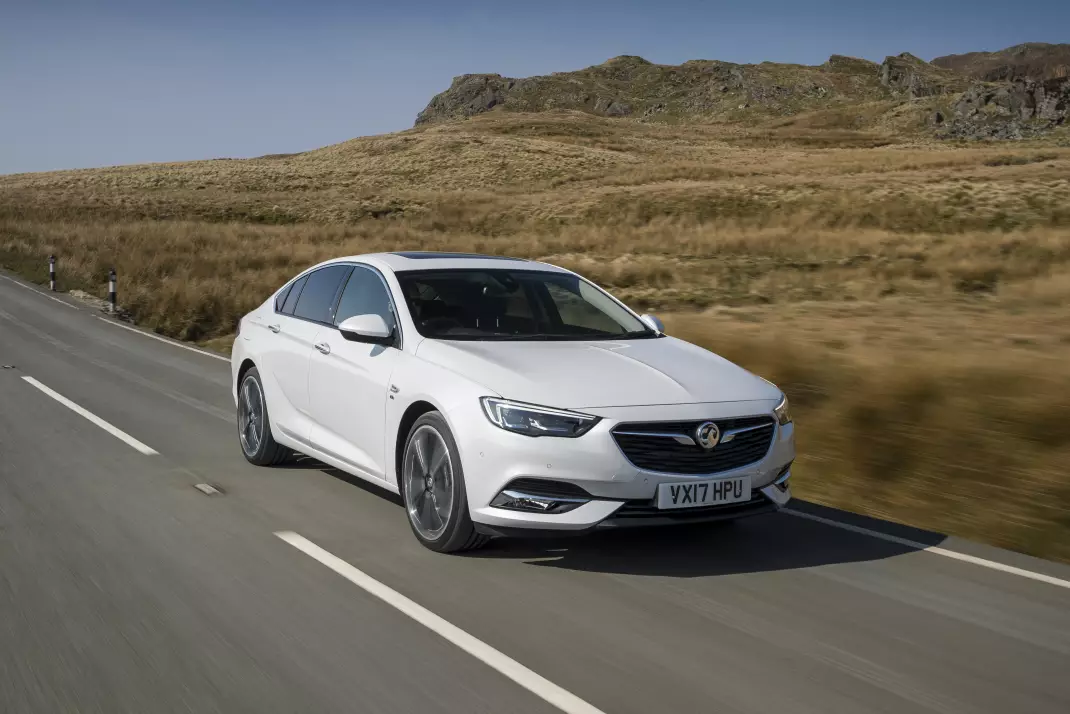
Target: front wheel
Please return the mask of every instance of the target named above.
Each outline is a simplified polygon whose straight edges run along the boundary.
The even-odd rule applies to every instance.
[[[409,522],[415,536],[426,547],[437,552],[447,553],[479,548],[489,539],[477,533],[469,513],[462,466],[454,440],[445,419],[437,412],[431,412],[421,417],[413,424],[407,439],[401,466],[400,486]]]

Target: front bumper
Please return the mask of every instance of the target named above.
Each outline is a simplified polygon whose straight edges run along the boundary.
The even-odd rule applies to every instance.
[[[652,501],[606,502],[616,504],[609,516],[588,525],[575,528],[563,528],[544,524],[536,517],[525,523],[514,521],[507,525],[496,525],[476,521],[476,531],[486,535],[509,537],[551,537],[579,535],[597,531],[705,523],[737,519],[777,511],[791,499],[790,488],[779,489],[775,485],[753,490],[751,501],[727,505],[679,509],[668,511],[658,510]]]
[[[790,500],[790,490],[784,477],[782,485],[772,485],[795,457],[794,424],[776,425],[767,453],[760,460],[735,469],[714,474],[690,475],[657,472],[638,468],[629,461],[613,439],[612,428],[623,422],[723,419],[771,414],[775,402],[761,401],[583,410],[603,418],[592,431],[576,439],[548,437],[533,438],[504,431],[488,422],[476,403],[447,413],[461,455],[471,515],[482,532],[505,535],[602,529],[695,522],[736,518],[777,510]],[[751,476],[752,500],[739,504],[658,511],[654,501],[659,484]],[[577,485],[592,496],[588,502],[562,513],[534,513],[490,506],[496,496],[517,479],[549,480]]]

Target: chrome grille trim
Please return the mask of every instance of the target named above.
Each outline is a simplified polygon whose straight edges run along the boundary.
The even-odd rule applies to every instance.
[[[623,431],[615,431],[612,433],[621,435],[630,436],[665,438],[671,438],[682,444],[695,445],[695,441],[690,435],[686,434],[666,432]]]
[[[769,453],[776,433],[776,421],[770,414],[746,417],[713,419],[723,433],[721,441],[712,449],[702,449],[689,434],[706,420],[619,423],[611,432],[616,443],[631,464],[645,471],[664,474],[711,475],[739,469],[761,461]]]

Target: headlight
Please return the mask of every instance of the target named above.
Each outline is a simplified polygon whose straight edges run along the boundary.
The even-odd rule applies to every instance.
[[[785,425],[793,421],[790,412],[789,403],[787,397],[784,395],[779,404],[773,410],[779,424],[781,425]]]
[[[600,419],[599,417],[568,411],[515,402],[491,397],[482,397],[481,402],[486,416],[494,425],[505,430],[534,437],[543,436],[578,437],[590,430]]]

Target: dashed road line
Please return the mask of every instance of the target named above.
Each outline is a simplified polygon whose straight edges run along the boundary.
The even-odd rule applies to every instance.
[[[511,680],[567,714],[603,714],[600,710],[519,663],[498,650],[464,631],[398,592],[371,577],[367,574],[294,532],[281,531],[274,534],[278,537],[379,599],[408,616]]]
[[[130,446],[145,455],[158,455],[158,452],[77,404],[30,376],[23,376],[22,379],[53,399],[62,404],[102,429]]]

